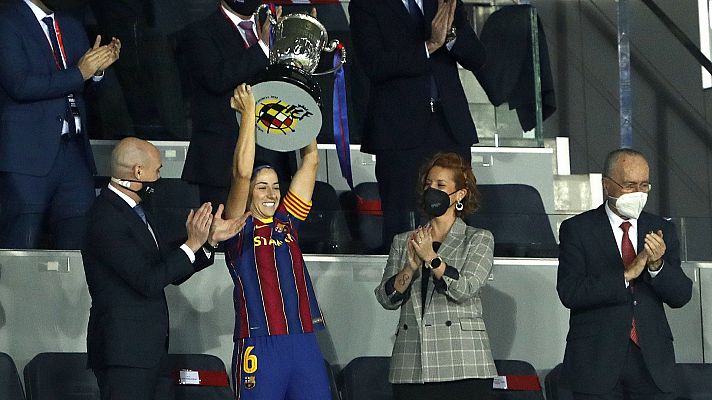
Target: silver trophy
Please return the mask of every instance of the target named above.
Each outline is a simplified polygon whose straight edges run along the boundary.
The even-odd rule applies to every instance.
[[[256,10],[256,16],[265,8],[269,19],[274,26],[270,51],[270,65],[257,76],[253,84],[253,92],[256,102],[255,112],[257,142],[260,146],[277,151],[291,151],[306,147],[318,134],[322,125],[322,118],[320,88],[312,76],[331,74],[341,68],[346,61],[346,53],[338,40],[328,40],[328,35],[323,25],[314,17],[301,13],[290,14],[277,21],[272,14],[268,5],[264,4]],[[338,49],[341,56],[340,63],[326,71],[316,72],[322,52],[332,53]]]

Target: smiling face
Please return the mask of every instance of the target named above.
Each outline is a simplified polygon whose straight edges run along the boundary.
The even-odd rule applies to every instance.
[[[278,176],[274,170],[270,168],[264,168],[256,173],[255,177],[253,177],[250,204],[249,208],[255,218],[262,219],[267,219],[273,217],[281,197],[279,186]]]

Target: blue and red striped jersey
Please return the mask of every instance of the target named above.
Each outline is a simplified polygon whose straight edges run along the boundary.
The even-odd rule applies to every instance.
[[[247,337],[301,333],[309,333],[324,327],[323,316],[317,302],[312,285],[298,242],[298,226],[306,217],[311,207],[311,203],[305,202],[290,191],[281,201],[271,221],[263,221],[251,216],[242,231],[233,238],[226,242],[226,263],[234,283],[233,299],[235,310],[235,340]]]

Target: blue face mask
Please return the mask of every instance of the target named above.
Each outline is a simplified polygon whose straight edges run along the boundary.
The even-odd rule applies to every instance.
[[[456,192],[448,193],[441,190],[428,187],[423,194],[423,201],[424,211],[430,216],[435,218],[443,215],[451,205],[449,196]]]

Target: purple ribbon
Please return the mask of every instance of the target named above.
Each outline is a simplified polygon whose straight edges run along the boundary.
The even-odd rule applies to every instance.
[[[346,180],[350,188],[354,188],[353,184],[351,163],[350,158],[350,142],[345,81],[344,68],[342,66],[335,71],[335,77],[333,91],[333,129],[338,158],[342,175]],[[336,67],[341,64],[341,43],[334,54],[333,66]]]

